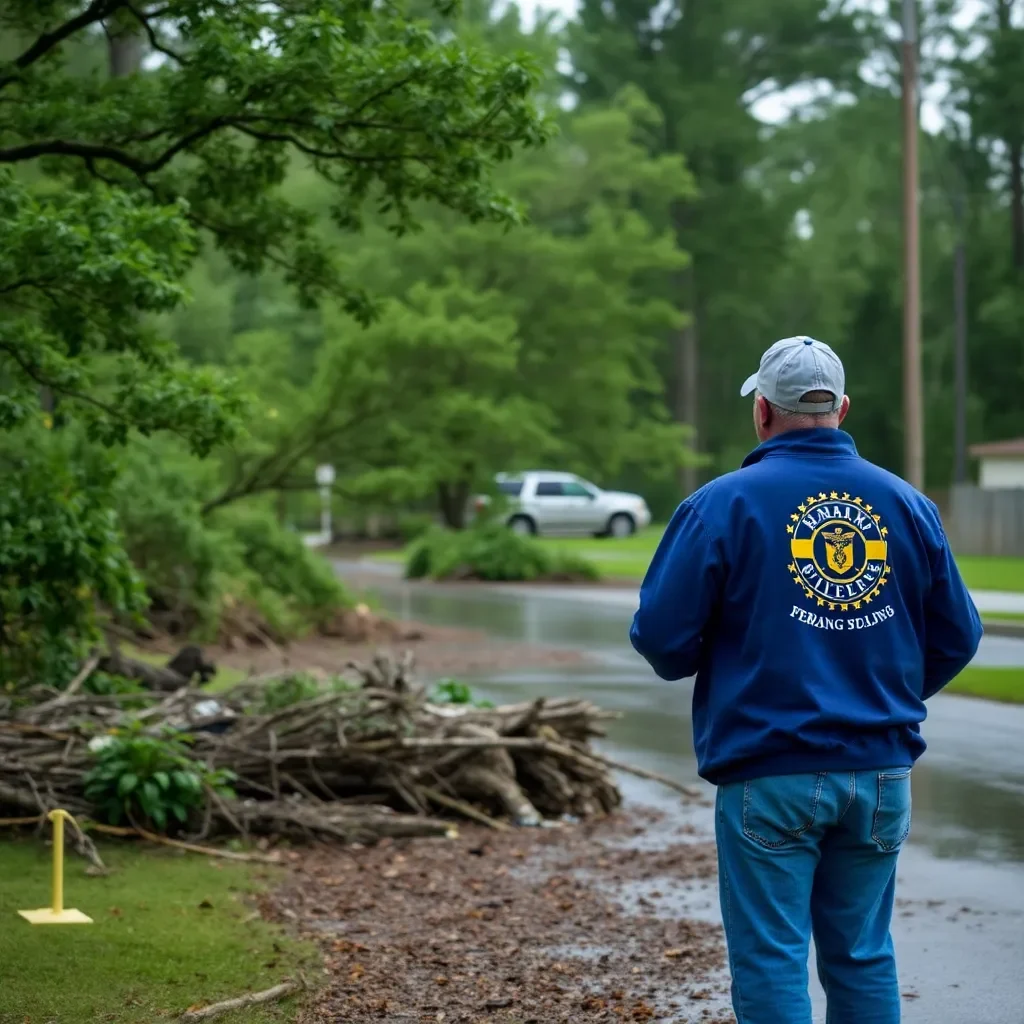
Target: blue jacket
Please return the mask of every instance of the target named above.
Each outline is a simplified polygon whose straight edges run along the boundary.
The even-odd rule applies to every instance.
[[[696,676],[693,704],[694,740],[701,777],[717,784],[775,774],[908,766],[926,749],[919,728],[926,715],[925,701],[952,680],[975,655],[982,633],[982,624],[954,561],[935,505],[899,478],[859,457],[852,438],[840,430],[824,428],[783,433],[759,446],[736,472],[718,478],[684,501],[672,518],[645,578],[631,632],[632,643],[664,680]]]

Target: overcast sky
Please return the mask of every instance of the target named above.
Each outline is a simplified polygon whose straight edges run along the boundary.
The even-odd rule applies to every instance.
[[[813,87],[802,86],[794,89],[777,93],[758,101],[753,108],[755,115],[769,123],[785,119],[791,107],[807,100],[813,93]],[[526,22],[531,23],[537,10],[554,10],[567,18],[572,16],[577,6],[577,0],[518,0]],[[933,131],[940,127],[942,121],[937,105],[941,98],[942,89],[938,86],[925,96],[922,108],[922,122],[926,130]],[[984,8],[984,0],[962,0],[960,12],[956,20],[957,25],[963,27],[969,26]],[[887,0],[861,0],[860,6],[866,9],[885,9]]]

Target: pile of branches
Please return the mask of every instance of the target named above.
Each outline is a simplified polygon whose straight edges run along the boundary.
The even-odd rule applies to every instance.
[[[603,734],[603,722],[616,716],[582,699],[556,698],[498,707],[432,703],[413,677],[411,655],[398,659],[380,655],[369,665],[349,665],[343,682],[326,679],[292,704],[268,710],[269,689],[289,682],[284,675],[251,680],[214,697],[189,683],[171,692],[90,695],[75,687],[11,710],[0,721],[0,812],[43,814],[58,806],[87,819],[95,813],[85,796],[85,775],[96,762],[88,741],[125,727],[132,720],[155,733],[171,729],[192,737],[191,756],[212,770],[229,769],[237,777],[231,799],[207,786],[205,810],[189,823],[189,840],[226,834],[332,839],[365,844],[386,837],[450,835],[454,815],[502,829],[568,816],[583,818],[611,812],[622,800],[611,769],[625,768],[647,777],[659,777],[615,763],[594,750],[590,740]]]

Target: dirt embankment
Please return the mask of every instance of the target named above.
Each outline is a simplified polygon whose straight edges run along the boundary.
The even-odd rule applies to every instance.
[[[330,674],[341,673],[350,662],[365,663],[380,651],[397,658],[411,651],[418,674],[431,680],[443,677],[471,677],[523,669],[554,668],[584,664],[589,660],[585,652],[496,639],[476,630],[421,625],[413,622],[398,622],[371,614],[362,616],[347,611],[328,635],[320,633],[282,645],[265,638],[259,642],[234,638],[234,642],[203,645],[202,651],[209,662],[247,674],[262,675],[283,670],[318,670]],[[161,636],[146,639],[133,638],[138,646],[152,654],[170,659],[181,647],[181,638]]]
[[[653,814],[633,814],[592,824],[499,833],[469,828],[456,840],[385,843],[370,849],[320,849],[298,854],[290,880],[263,907],[269,917],[291,922],[319,939],[324,951],[325,986],[303,1017],[303,1024],[360,1024],[409,1021],[448,1024],[548,1024],[576,1022],[648,1021],[678,1024],[730,1024],[735,1020],[727,1007],[724,952],[720,928],[663,908],[713,898],[714,846],[693,836],[688,825],[670,830]]]
[[[331,673],[339,673],[350,661],[365,662],[381,649],[397,656],[411,650],[418,673],[427,678],[450,676],[465,677],[506,672],[521,669],[569,666],[587,663],[586,654],[578,651],[538,647],[497,640],[477,631],[423,626],[405,623],[396,634],[359,639],[349,639],[315,636],[281,647],[251,646],[240,648],[208,648],[215,663],[258,674],[280,670],[316,668]]]

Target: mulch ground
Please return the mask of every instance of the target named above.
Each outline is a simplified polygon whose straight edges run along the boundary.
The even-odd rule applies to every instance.
[[[685,897],[713,895],[715,856],[713,846],[683,827],[670,829],[657,813],[631,813],[596,823],[502,833],[468,828],[457,839],[384,843],[369,849],[318,848],[298,853],[288,882],[264,902],[265,916],[292,924],[322,943],[325,985],[302,1019],[303,1024],[409,1021],[445,1024],[540,1024],[625,1021],[734,1024],[727,1007],[724,949],[720,927],[658,909]]]

